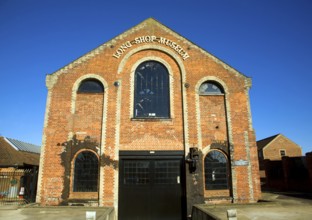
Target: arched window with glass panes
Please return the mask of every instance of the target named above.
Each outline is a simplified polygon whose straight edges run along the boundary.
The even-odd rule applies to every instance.
[[[208,190],[220,190],[227,189],[229,188],[228,179],[228,161],[226,155],[222,152],[218,150],[211,150],[205,157],[204,161],[205,183],[205,189]]]
[[[77,92],[80,93],[102,93],[104,92],[104,88],[101,82],[95,79],[84,79],[80,84]]]
[[[77,155],[74,165],[74,177],[73,192],[97,192],[98,190],[98,157],[93,152],[89,151],[83,151]]]
[[[159,62],[150,60],[142,63],[136,68],[134,78],[134,113],[133,111],[134,118],[170,118],[169,78],[169,73],[167,69],[164,65]]]
[[[207,81],[203,83],[202,83],[200,87],[199,88],[199,95],[224,95],[224,91],[221,85],[220,86],[217,82],[211,81]]]

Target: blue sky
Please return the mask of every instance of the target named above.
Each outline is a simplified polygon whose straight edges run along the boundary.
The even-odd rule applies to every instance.
[[[286,136],[302,147],[304,153],[312,150],[312,114],[311,87],[312,77],[311,69],[312,59],[312,1],[308,0],[179,0],[135,1],[53,0],[0,0],[0,135],[40,145],[41,141],[47,91],[45,84],[45,77],[90,51],[148,18],[152,17],[217,57],[242,73],[252,78],[253,85],[250,91],[250,100],[254,126],[258,140],[280,133]]]

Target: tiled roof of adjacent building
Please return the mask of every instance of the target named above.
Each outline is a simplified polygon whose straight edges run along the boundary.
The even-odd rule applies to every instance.
[[[6,138],[6,140],[7,140],[15,147],[20,151],[30,152],[32,153],[36,153],[40,154],[40,146],[39,146],[32,144],[24,142],[10,138]]]
[[[11,166],[18,167],[28,165],[33,165],[38,166],[39,164],[40,152],[40,147],[38,146],[13,139],[2,137],[0,137],[0,167],[13,167]]]
[[[270,137],[268,137],[264,139],[260,140],[255,143],[257,143],[257,147],[259,151],[260,150],[264,148],[266,146],[273,140],[278,136],[281,134],[277,134]]]

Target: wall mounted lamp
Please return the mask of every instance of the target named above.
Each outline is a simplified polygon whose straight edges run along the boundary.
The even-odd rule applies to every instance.
[[[189,169],[190,173],[194,173],[196,171],[197,167],[197,161],[199,158],[199,154],[198,149],[199,148],[193,147],[189,149],[191,150],[190,151],[188,155],[188,159],[187,157],[186,162],[187,163],[189,164]]]

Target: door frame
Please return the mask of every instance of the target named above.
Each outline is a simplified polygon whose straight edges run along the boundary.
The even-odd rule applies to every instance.
[[[119,176],[118,183],[119,187],[118,192],[118,214],[120,210],[121,195],[122,197],[120,190],[121,172],[124,172],[120,170],[121,166],[121,161],[125,159],[138,160],[164,160],[177,159],[181,160],[181,165],[180,169],[181,171],[180,175],[181,193],[181,215],[183,218],[183,220],[186,219],[186,213],[187,215],[186,208],[186,183],[185,152],[183,151],[119,151]]]

